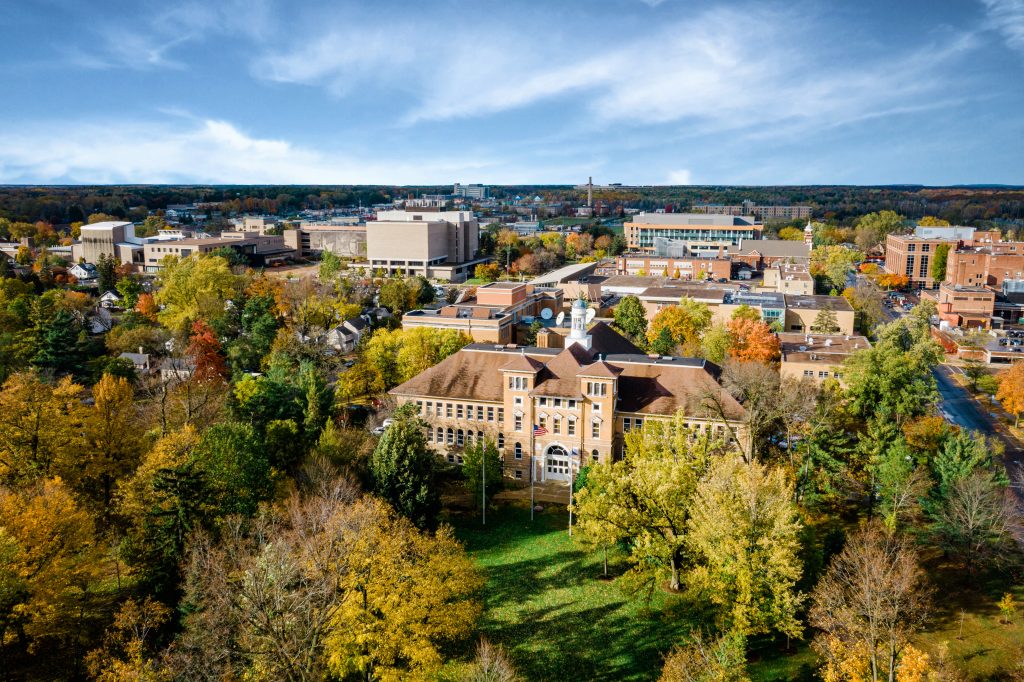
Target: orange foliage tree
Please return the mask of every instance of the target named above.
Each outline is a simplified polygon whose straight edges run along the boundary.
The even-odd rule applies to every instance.
[[[728,322],[728,328],[733,340],[733,344],[729,351],[729,356],[741,361],[753,361],[765,364],[770,364],[778,361],[781,356],[781,347],[779,339],[766,323],[741,317]]]
[[[228,373],[221,346],[212,328],[204,320],[197,320],[193,325],[187,352],[189,356],[195,364],[194,378],[201,382],[224,379]]]
[[[999,374],[999,388],[996,396],[1006,410],[1015,416],[1015,425],[1019,425],[1019,418],[1024,409],[1024,363],[1016,363],[1008,369]]]

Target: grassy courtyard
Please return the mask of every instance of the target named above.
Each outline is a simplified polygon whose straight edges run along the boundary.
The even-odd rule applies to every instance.
[[[488,574],[481,634],[505,649],[519,672],[528,680],[656,680],[665,653],[695,626],[711,617],[683,597],[657,589],[652,594],[628,592],[619,581],[603,581],[601,554],[584,550],[568,536],[565,506],[550,506],[530,522],[528,506],[509,504],[489,512],[487,528],[481,528],[478,515],[456,516],[452,521],[462,542]],[[923,633],[918,642],[928,651],[946,650],[951,661],[971,680],[1000,679],[1024,656],[1024,620],[1019,613],[1011,623],[1002,624],[995,602],[1007,590],[1024,602],[1024,589],[1007,575],[967,578],[958,571],[932,564],[929,571],[939,594],[929,632]],[[755,682],[814,679],[816,659],[807,642],[797,643],[787,652],[780,642],[751,641],[749,673]],[[628,568],[623,554],[615,550],[609,554],[611,576],[620,576]]]
[[[616,582],[601,581],[602,565],[600,553],[583,551],[568,537],[565,507],[550,506],[531,523],[526,506],[505,506],[489,513],[487,528],[480,528],[478,516],[453,519],[458,535],[489,576],[481,634],[504,647],[524,679],[535,680],[649,680],[657,678],[665,652],[687,635],[699,615],[684,598],[655,589],[648,608],[647,593],[630,594]],[[753,666],[751,671],[757,680],[792,680],[811,670],[813,659],[806,650],[794,656],[774,657]],[[624,556],[614,552],[610,556],[610,574],[619,575],[627,568]]]

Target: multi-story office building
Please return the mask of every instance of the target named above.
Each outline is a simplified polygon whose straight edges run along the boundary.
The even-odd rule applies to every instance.
[[[773,266],[765,269],[763,276],[763,290],[774,291],[787,294],[804,295],[814,295],[814,279],[810,274],[807,266],[794,264],[778,263]]]
[[[624,275],[645,275],[662,276],[685,280],[709,280],[729,279],[731,275],[731,262],[725,258],[709,257],[705,258],[685,257],[663,257],[646,253],[622,254],[617,257],[617,273]]]
[[[697,204],[692,207],[693,212],[699,213],[733,215],[742,216],[753,216],[761,221],[776,220],[810,219],[813,209],[809,206],[794,206],[756,205],[753,201],[745,200],[739,205],[703,204]]]
[[[453,196],[462,197],[471,199],[482,200],[488,198],[489,192],[489,188],[481,184],[468,184],[464,185],[456,182],[453,187]]]
[[[479,242],[479,224],[471,211],[383,210],[378,212],[376,221],[367,222],[367,257],[371,269],[376,272],[414,274],[453,281],[463,281],[470,275],[476,265],[490,259],[477,257]]]
[[[718,383],[719,369],[703,359],[647,356],[602,322],[587,328],[585,303],[581,300],[572,304],[572,327],[563,349],[482,344],[472,344],[391,391],[400,404],[415,403],[434,451],[451,463],[462,463],[462,449],[485,439],[495,442],[503,460],[504,475],[517,480],[566,481],[588,462],[608,462],[622,457],[624,434],[655,420],[670,420],[681,412],[694,437],[706,436],[745,443],[742,406]],[[711,396],[722,410],[710,408]]]
[[[338,256],[350,258],[364,258],[367,254],[367,225],[359,224],[357,218],[352,218],[354,222],[347,220],[323,222],[304,221],[296,228],[283,231],[285,243],[296,251],[298,255],[309,254],[321,254],[326,251]]]
[[[131,222],[113,221],[106,221],[92,224],[82,225],[80,234],[81,248],[80,257],[90,264],[96,264],[101,256],[114,257],[121,261],[122,257],[120,245],[127,245],[140,246],[142,242],[135,235],[134,226]],[[128,262],[133,262],[129,256]]]
[[[645,252],[655,252],[655,238],[691,242],[690,251],[705,250],[718,251],[722,246],[739,245],[743,239],[756,239],[760,237],[762,226],[751,217],[711,214],[701,214],[641,213],[624,223],[625,237],[629,250]]]
[[[1008,248],[1016,244],[1000,242],[998,231],[985,231],[963,226],[939,227],[917,226],[911,234],[899,235],[891,234],[886,237],[884,269],[887,273],[908,276],[910,286],[915,288],[934,289],[940,285],[932,276],[931,269],[936,248],[942,244],[950,245],[950,257],[956,251],[977,247],[986,248],[995,253],[1011,253],[1017,250]],[[947,280],[967,285],[976,284],[967,280],[973,275],[965,265],[970,259],[965,257],[963,274],[958,257],[947,258]],[[954,277],[961,277],[966,281],[958,282],[949,279],[951,262],[953,266]]]
[[[947,257],[946,272],[946,282],[953,285],[966,286],[989,286],[999,290],[1004,280],[1015,280],[1024,279],[1024,242],[1002,242],[972,248],[966,247],[950,251]]]
[[[812,334],[778,333],[781,347],[780,375],[784,378],[811,380],[818,384],[830,379],[843,383],[842,366],[846,359],[856,351],[872,347],[867,337],[839,334]]]

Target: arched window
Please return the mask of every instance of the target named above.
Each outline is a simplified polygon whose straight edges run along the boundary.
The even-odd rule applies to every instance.
[[[476,439],[478,443],[483,443],[485,439],[484,432],[482,431],[477,431],[477,434]]]
[[[454,433],[453,429],[449,426],[446,433],[446,441],[448,445],[454,445]]]
[[[599,453],[597,449],[594,449],[591,454],[592,458],[592,461],[596,463],[599,462]]]
[[[523,454],[522,447],[521,443],[516,442],[514,446],[514,455],[515,459],[522,459]]]

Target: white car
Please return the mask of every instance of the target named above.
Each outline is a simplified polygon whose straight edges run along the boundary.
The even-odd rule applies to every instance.
[[[386,428],[386,427],[382,426],[378,426],[371,431],[372,434],[377,435],[381,435],[385,432]]]

